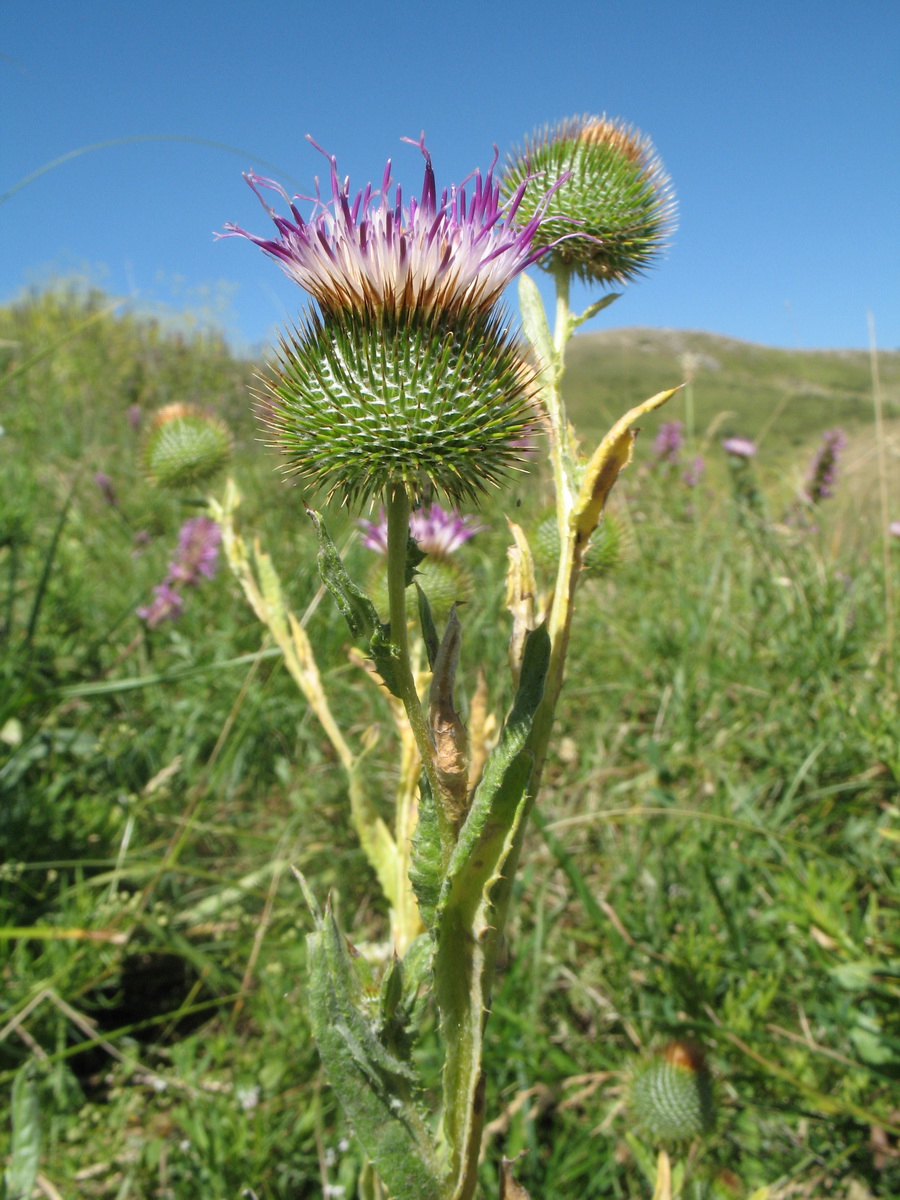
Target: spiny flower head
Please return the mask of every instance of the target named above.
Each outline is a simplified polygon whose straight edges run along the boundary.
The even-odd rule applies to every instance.
[[[670,182],[650,140],[619,120],[586,115],[570,118],[536,132],[509,156],[501,183],[502,195],[517,196],[523,184],[537,175],[549,180],[564,178],[546,203],[540,224],[540,239],[550,248],[539,264],[549,270],[563,270],[584,280],[605,283],[624,283],[643,273],[663,249],[674,225],[675,204]],[[536,192],[531,188],[520,197],[521,218],[531,217]]]
[[[422,194],[405,206],[398,186],[391,197],[390,162],[378,193],[370,185],[351,199],[349,181],[341,183],[332,157],[330,202],[317,197],[307,221],[277,185],[252,175],[249,181],[258,195],[260,186],[278,190],[290,206],[291,219],[271,213],[278,238],[262,239],[232,225],[228,230],[257,244],[312,296],[318,305],[283,337],[260,398],[260,412],[292,469],[306,486],[353,504],[371,500],[400,485],[415,503],[432,486],[456,503],[471,499],[518,466],[523,441],[532,430],[535,372],[496,304],[505,286],[541,253],[540,225],[552,188],[533,206],[522,224],[517,223],[527,180],[502,204],[492,165],[484,179],[476,172],[471,197],[463,184],[438,195],[430,156],[421,138],[417,145],[426,161]]]
[[[142,446],[141,459],[143,470],[148,480],[156,486],[171,489],[204,486],[229,462],[233,447],[231,434],[224,422],[189,404],[174,403],[165,406],[156,412]]]
[[[426,162],[421,196],[404,206],[399,184],[391,197],[391,160],[387,162],[379,193],[370,184],[351,198],[349,179],[339,180],[336,158],[330,157],[331,200],[324,202],[317,193],[312,214],[305,220],[295,203],[276,182],[248,172],[245,177],[274,221],[279,236],[269,239],[252,234],[233,224],[226,225],[227,234],[245,236],[281,264],[284,271],[316,300],[324,314],[345,310],[394,313],[413,310],[420,316],[437,311],[447,316],[488,312],[509,283],[545,250],[538,234],[549,193],[529,204],[529,214],[520,225],[518,215],[528,181],[523,180],[503,204],[491,164],[484,179],[476,170],[470,198],[464,184],[443,191],[438,199],[432,161],[422,136],[417,144]],[[287,204],[294,220],[279,215],[264,200],[260,188],[275,190]]]
[[[684,1143],[711,1130],[715,1120],[712,1079],[701,1047],[691,1041],[677,1040],[664,1047],[662,1051],[647,1058],[633,1069],[629,1082],[628,1097],[631,1109],[646,1133],[657,1142],[673,1144]]]

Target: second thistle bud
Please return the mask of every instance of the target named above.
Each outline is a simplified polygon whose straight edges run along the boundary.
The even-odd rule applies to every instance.
[[[156,486],[172,490],[204,486],[227,465],[232,453],[232,436],[225,423],[188,404],[174,403],[164,407],[156,413],[142,445],[141,463],[145,476]]]
[[[511,196],[529,177],[540,176],[550,180],[566,177],[548,200],[538,236],[543,244],[550,247],[539,263],[547,269],[569,271],[582,279],[611,284],[625,282],[644,272],[664,247],[672,228],[675,206],[669,180],[650,140],[620,121],[588,115],[569,119],[534,134],[509,157],[502,181],[503,192]],[[523,218],[531,215],[530,207],[538,202],[538,192],[526,190],[519,211]]]

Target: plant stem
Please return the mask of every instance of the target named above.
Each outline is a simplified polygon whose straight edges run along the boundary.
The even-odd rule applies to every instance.
[[[387,575],[391,642],[396,656],[397,678],[400,694],[435,803],[440,827],[444,864],[448,863],[455,839],[444,800],[444,793],[436,768],[432,737],[416,687],[410,659],[406,606],[406,569],[411,503],[404,487],[395,484],[386,498],[388,534]]]

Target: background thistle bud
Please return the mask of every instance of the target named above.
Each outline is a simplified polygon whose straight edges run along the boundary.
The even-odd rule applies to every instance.
[[[564,270],[588,282],[623,283],[642,273],[663,249],[673,227],[675,205],[668,177],[649,139],[621,121],[587,115],[570,119],[536,133],[509,156],[501,183],[503,195],[513,195],[530,176],[554,181],[569,173],[547,201],[538,236],[542,244],[550,247],[539,263],[547,270]],[[536,191],[526,190],[519,208],[521,219],[529,218],[538,199]]]
[[[363,310],[350,314],[332,314],[327,321],[315,313],[281,345],[261,399],[260,412],[291,468],[306,486],[356,505],[384,494],[390,486],[402,485],[414,502],[429,482],[454,503],[472,499],[517,466],[522,454],[518,444],[531,428],[533,376],[516,341],[497,312],[471,314],[466,322],[429,311],[376,312]]]
[[[232,436],[224,422],[190,405],[178,403],[165,406],[155,414],[141,449],[141,467],[148,480],[156,486],[173,490],[204,486],[227,465],[232,453]]]
[[[670,1043],[660,1052],[636,1066],[629,1081],[628,1096],[630,1107],[647,1134],[656,1141],[664,1143],[678,1143],[685,1142],[710,1131],[714,1123],[714,1109],[711,1078],[702,1049],[692,1041],[678,1040]]]
[[[605,512],[602,521],[593,534],[582,564],[583,573],[590,578],[599,578],[615,570],[624,560],[627,549],[627,534],[622,524],[613,514]],[[531,544],[535,562],[545,573],[554,572],[557,567],[560,551],[559,529],[556,513],[551,513],[542,520],[531,540]]]

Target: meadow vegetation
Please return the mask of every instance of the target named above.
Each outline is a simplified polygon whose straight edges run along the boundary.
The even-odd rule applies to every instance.
[[[628,1078],[673,1038],[702,1044],[715,1079],[716,1129],[681,1152],[689,1171],[684,1196],[743,1197],[768,1184],[773,1197],[888,1197],[900,1194],[900,938],[898,934],[900,539],[885,540],[880,482],[900,519],[900,353],[880,356],[886,436],[873,436],[871,367],[866,354],[780,351],[698,334],[626,329],[575,338],[566,379],[569,410],[584,435],[599,434],[628,407],[690,374],[689,391],[644,424],[635,461],[618,484],[611,513],[626,548],[620,566],[582,587],[555,745],[520,876],[488,1035],[488,1143],[518,1161],[520,1181],[541,1200],[651,1196],[655,1146],[627,1106]],[[308,629],[345,727],[386,727],[374,754],[388,794],[397,768],[382,699],[348,657],[345,621],[319,590],[313,530],[257,431],[247,390],[257,365],[232,356],[223,340],[119,312],[105,295],[58,288],[0,309],[0,936],[2,940],[0,1153],[11,1154],[31,1106],[40,1114],[40,1195],[108,1198],[354,1196],[361,1155],[321,1074],[304,1004],[306,909],[289,867],[298,866],[321,897],[334,885],[345,925],[383,939],[385,918],[372,874],[350,828],[345,783],[332,751],[226,570],[192,591],[179,618],[152,629],[135,614],[164,576],[190,505],[151,488],[136,467],[142,429],[156,407],[182,400],[213,410],[233,428],[242,533],[261,538]],[[484,509],[484,531],[458,553],[488,604],[466,625],[463,656],[497,681],[505,648],[503,596],[504,512],[533,530],[546,514],[540,476],[530,474]],[[797,518],[797,497],[823,432],[839,424],[848,436],[835,495]],[[720,442],[728,434],[756,439],[760,509],[740,504]],[[702,454],[705,470],[693,487],[654,456],[656,428],[675,419],[687,424],[686,461]],[[359,579],[373,563],[345,513],[333,529]],[[499,1187],[485,1167],[485,1196]]]

